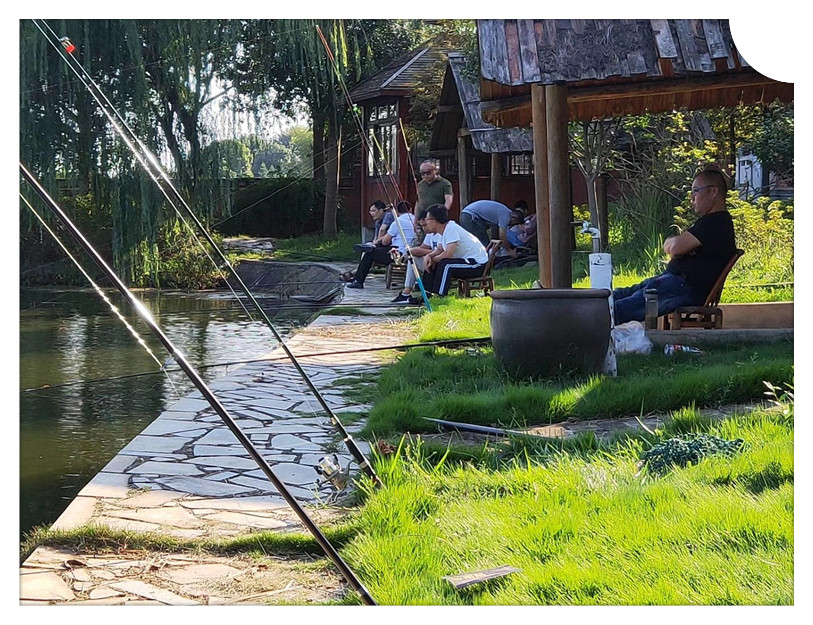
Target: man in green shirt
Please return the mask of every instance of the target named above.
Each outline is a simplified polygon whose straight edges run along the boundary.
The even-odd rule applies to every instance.
[[[416,215],[420,210],[425,209],[434,204],[440,204],[445,206],[448,211],[451,207],[453,196],[453,191],[451,183],[446,179],[437,174],[437,168],[432,161],[427,160],[421,163],[420,168],[421,181],[417,184],[418,200],[415,209]]]

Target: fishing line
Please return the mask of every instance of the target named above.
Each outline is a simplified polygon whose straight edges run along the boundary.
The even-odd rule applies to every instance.
[[[268,463],[192,366],[157,324],[148,309],[135,297],[45,190],[32,174],[20,162],[20,173],[26,181],[105,274],[127,300],[193,383],[241,444],[260,467],[262,471],[295,512],[345,578],[358,593],[365,604],[377,605],[367,590],[284,484],[273,471]]]
[[[115,131],[120,135],[150,176],[159,187],[174,209],[179,212],[177,207],[170,197],[163,184],[171,191],[204,237],[238,284],[288,356],[294,366],[335,426],[341,434],[344,442],[364,472],[380,487],[381,481],[367,458],[312,382],[240,276],[220,249],[164,171],[156,157],[143,142],[139,139],[82,66],[67,50],[70,40],[57,38],[55,33],[45,23],[45,26],[61,44],[57,46],[37,23],[43,20],[33,20],[40,30],[75,74],[79,76],[112,124]],[[80,74],[77,67],[88,77],[87,82]],[[141,152],[135,147],[134,142],[138,144]],[[117,123],[114,118],[118,118],[122,124]]]
[[[300,354],[299,358],[306,358],[335,355],[354,354],[379,351],[398,350],[406,350],[423,347],[453,347],[457,346],[486,344],[491,342],[491,337],[476,337],[467,339],[456,339],[364,348],[323,352],[315,352]],[[83,384],[93,384],[125,379],[150,376],[162,373],[162,371],[149,371],[138,373],[87,380],[80,380],[51,385],[44,385],[19,390],[21,393],[36,392]],[[262,358],[224,362],[197,366],[198,370],[213,368],[265,362],[274,362],[288,358],[284,356],[272,356]],[[177,372],[181,369],[168,367],[163,370],[169,372]]]
[[[368,151],[372,149],[364,129],[364,126],[357,112],[358,107],[353,102],[328,43],[322,32],[321,28],[317,25],[316,30],[325,49],[344,96],[349,105],[349,110]],[[400,224],[394,204],[383,182],[383,177],[378,171],[377,159],[373,158],[373,164],[381,187],[388,200],[399,231],[405,246],[407,263],[411,267],[426,307],[428,311],[433,311],[430,302],[410,249],[410,242],[406,240],[404,232]],[[392,174],[392,168],[386,157],[383,149],[378,142],[377,138],[373,132],[372,137],[387,168],[391,183],[400,201],[404,200],[403,195],[397,182]]]

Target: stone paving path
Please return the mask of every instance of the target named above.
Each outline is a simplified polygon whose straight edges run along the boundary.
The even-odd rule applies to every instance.
[[[160,533],[179,538],[227,537],[259,530],[304,531],[304,525],[197,390],[175,403],[133,439],[82,490],[51,528],[70,529],[90,523],[123,530]],[[266,361],[247,364],[209,385],[229,413],[318,525],[342,514],[341,508],[327,505],[335,489],[321,482],[314,468],[321,457],[334,452],[352,477],[359,471],[326,414],[280,347]],[[279,591],[281,601],[291,589],[268,587],[257,568],[233,558],[230,565],[219,562],[190,563],[182,558],[163,559],[160,567],[175,574],[145,579],[144,563],[126,558],[71,554],[40,546],[24,563],[21,570],[21,603],[144,603],[178,604],[232,602],[222,588],[234,576],[250,580],[259,600]],[[347,405],[341,390],[360,381],[373,381],[387,358],[379,352],[352,352],[361,348],[396,345],[412,340],[403,318],[387,319],[387,313],[400,309],[383,307],[395,294],[385,289],[383,275],[372,274],[364,290],[347,290],[341,305],[363,308],[374,305],[373,316],[322,315],[286,343],[335,415],[366,412],[369,406]],[[336,579],[332,586],[313,585],[314,600],[325,601],[322,588],[342,589]],[[177,580],[182,578],[194,587],[183,592]],[[351,433],[359,431],[363,423],[346,426]],[[370,452],[368,443],[357,440],[364,453]],[[208,594],[200,588],[208,585],[214,589]],[[245,601],[245,589],[237,595]]]

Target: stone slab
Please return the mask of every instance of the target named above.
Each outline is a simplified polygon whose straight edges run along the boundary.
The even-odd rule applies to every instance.
[[[220,469],[231,469],[248,470],[257,468],[258,463],[249,457],[243,457],[232,455],[226,456],[200,456],[188,459],[184,463],[196,465],[202,467],[216,467]],[[242,451],[245,455],[245,450]]]
[[[138,508],[156,507],[163,506],[184,496],[183,494],[169,491],[151,491],[136,494],[116,504],[121,507]]]
[[[172,453],[180,450],[186,443],[191,442],[192,438],[150,436],[142,435],[137,435],[132,441],[125,446],[121,453],[128,454],[159,454],[163,452],[167,452]]]
[[[129,476],[125,474],[113,473],[105,473],[103,472],[98,474],[80,491],[79,495],[86,497],[113,498],[125,498],[131,489],[129,486]]]
[[[172,475],[200,476],[204,472],[193,466],[185,463],[187,462],[165,462],[147,461],[129,470],[128,473],[136,475],[141,474]]]
[[[140,433],[143,435],[151,435],[158,436],[183,432],[200,428],[200,424],[193,421],[185,420],[175,420],[161,417],[155,420]]]
[[[277,510],[281,508],[287,508],[287,502],[276,494],[271,495],[243,497],[190,499],[185,499],[179,503],[186,508],[198,509],[240,510],[245,511],[269,511]]]
[[[314,483],[320,479],[313,466],[290,463],[280,463],[274,465],[272,469],[275,475],[287,485],[301,485]],[[244,473],[248,476],[261,479],[265,476],[260,470]]]
[[[73,529],[88,523],[91,519],[95,509],[96,501],[96,497],[77,496],[50,527],[54,530],[66,530]]]
[[[51,571],[40,571],[22,570],[20,577],[20,599],[35,601],[68,601],[75,599],[75,594],[61,576]]]
[[[224,497],[249,492],[253,489],[194,477],[179,476],[177,477],[158,478],[157,482],[167,487],[168,489],[195,495],[212,496],[219,496]]]
[[[206,520],[214,520],[234,524],[243,527],[249,527],[257,529],[278,529],[286,527],[288,524],[275,518],[255,516],[250,514],[242,514],[238,512],[226,511],[220,511],[206,516]]]
[[[108,517],[113,517],[125,520],[130,520],[156,524],[162,526],[170,526],[182,528],[199,528],[204,525],[195,515],[183,507],[177,506],[171,507],[148,508],[115,510],[109,510],[105,512]]]
[[[213,564],[201,564],[186,566],[178,568],[167,568],[161,571],[159,576],[180,585],[185,585],[202,583],[224,578],[228,579],[242,573],[242,570],[222,564],[215,563]]]
[[[200,603],[144,582],[136,580],[125,580],[108,584],[109,588],[142,597],[168,605],[199,605]]]

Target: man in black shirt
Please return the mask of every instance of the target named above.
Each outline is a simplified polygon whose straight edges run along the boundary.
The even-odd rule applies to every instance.
[[[719,169],[707,168],[693,179],[691,194],[693,208],[699,218],[692,226],[679,235],[667,238],[663,246],[664,250],[671,258],[665,272],[631,287],[621,288],[613,290],[615,324],[619,324],[634,320],[643,321],[645,317],[644,291],[648,289],[656,289],[658,293],[658,316],[662,315],[684,306],[694,306],[703,304],[712,286],[736,250],[732,218],[726,208],[727,183]]]

